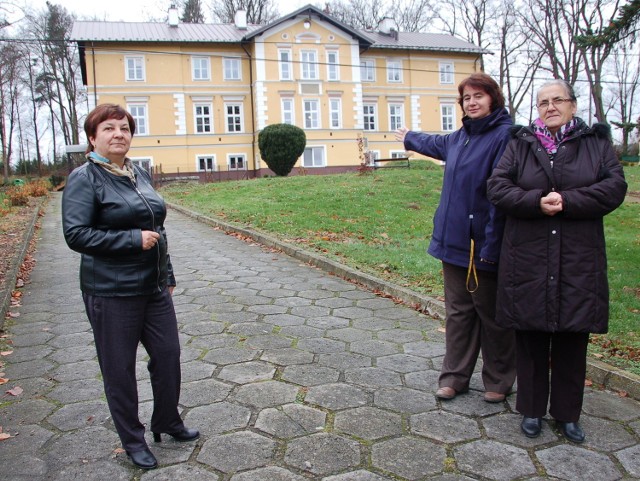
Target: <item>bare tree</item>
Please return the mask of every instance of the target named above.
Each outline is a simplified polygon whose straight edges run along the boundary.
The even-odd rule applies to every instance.
[[[17,110],[19,90],[19,84],[22,73],[20,69],[20,55],[18,50],[9,42],[0,42],[0,139],[1,149],[0,153],[4,169],[3,175],[5,184],[8,183],[13,146],[12,142],[13,134],[17,124]]]
[[[278,18],[279,14],[274,0],[212,0],[211,6],[212,16],[214,20],[223,23],[234,23],[235,15],[238,10],[244,10],[247,14],[247,22],[253,24],[264,25]]]
[[[389,15],[389,8],[384,0],[334,0],[326,4],[329,15],[345,24],[357,29],[368,30],[374,29],[379,23],[383,19]]]
[[[619,121],[612,121],[611,123],[622,130],[622,153],[628,152],[630,135],[635,129],[639,128],[640,118],[634,121],[640,113],[640,59],[637,55],[637,50],[630,39],[626,38],[618,44],[612,54],[614,76],[619,80],[614,87],[615,91],[613,92],[615,101],[614,110],[619,117]]]
[[[424,32],[430,29],[437,14],[433,7],[433,2],[426,0],[405,0],[394,4],[393,13],[392,17],[395,21],[400,31],[409,32]]]
[[[183,12],[180,20],[184,23],[204,23],[205,19],[202,9],[201,0],[183,0]]]

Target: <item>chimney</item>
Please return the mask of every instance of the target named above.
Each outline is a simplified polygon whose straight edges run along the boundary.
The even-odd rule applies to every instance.
[[[395,30],[395,22],[392,18],[388,17],[384,17],[378,24],[378,28],[379,32],[388,35],[392,35],[392,31]]]
[[[179,16],[177,7],[173,4],[169,7],[168,14],[168,25],[171,27],[177,27],[179,23]]]
[[[240,30],[246,30],[247,28],[247,14],[246,10],[237,10],[234,17],[234,20],[236,28]]]

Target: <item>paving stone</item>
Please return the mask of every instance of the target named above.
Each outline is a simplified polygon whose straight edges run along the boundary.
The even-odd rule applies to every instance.
[[[61,349],[52,352],[50,348],[40,349],[47,354],[49,360],[57,364],[78,363],[76,362],[91,360],[97,358],[96,350],[94,346],[76,347]]]
[[[382,368],[368,367],[370,368],[361,368],[345,371],[345,378],[346,382],[352,383],[363,386],[369,386],[374,388],[381,387],[388,387],[401,385],[401,380],[399,374]]]
[[[210,378],[213,373],[215,366],[197,361],[193,361],[189,362],[181,362],[182,380],[183,382],[187,382],[200,380]]]
[[[372,339],[372,340],[359,341],[351,342],[350,347],[351,352],[377,357],[390,355],[398,353],[400,349],[398,345],[390,342]]]
[[[233,347],[224,347],[222,348],[212,349],[204,356],[204,360],[218,365],[225,365],[245,362],[253,360],[259,353],[255,350],[251,349],[245,349]]]
[[[305,325],[298,325],[296,326],[285,326],[280,330],[279,334],[284,336],[297,338],[312,337],[317,338],[323,336],[325,330]]]
[[[51,339],[55,337],[53,333],[47,332],[37,331],[35,332],[31,332],[15,335],[12,338],[12,345],[15,347],[22,347],[37,346],[45,344]]]
[[[2,424],[3,432],[12,436],[2,441],[2,449],[0,457],[0,466],[5,466],[10,463],[11,459],[26,453],[29,453],[37,459],[38,452],[54,437],[54,433],[50,430],[36,424],[9,424],[3,419]],[[4,471],[0,470],[4,478]]]
[[[563,479],[575,481],[606,481],[620,479],[621,474],[611,460],[603,454],[594,452],[578,447],[567,445],[559,445],[536,452],[536,456],[544,468],[548,475],[557,477]]]
[[[419,330],[415,330],[406,328],[396,328],[394,329],[382,330],[377,332],[377,338],[383,340],[402,344],[406,343],[419,341],[423,339],[423,335]]]
[[[492,415],[506,410],[504,403],[489,403],[484,400],[484,392],[471,391],[458,395],[454,399],[441,401],[441,407],[445,410],[470,416],[480,416],[480,417]]]
[[[5,377],[11,379],[26,379],[40,376],[53,369],[55,365],[49,361],[44,359],[36,359],[30,361],[8,364],[4,367]]]
[[[224,473],[231,473],[242,470],[267,466],[271,461],[276,446],[275,442],[265,437],[252,432],[242,432],[214,436],[205,442],[200,452],[197,456],[198,461]]]
[[[83,460],[102,460],[108,457],[116,448],[120,447],[120,440],[115,432],[103,427],[95,426],[70,432],[59,437],[51,441],[47,450],[46,460],[54,460],[63,464],[68,464]]]
[[[181,480],[204,481],[220,481],[220,476],[196,466],[192,466],[187,464],[181,464],[167,467],[162,467],[159,469],[147,472],[140,477],[140,481],[174,481]],[[131,478],[127,477],[128,481]]]
[[[285,368],[282,375],[282,380],[297,384],[303,386],[312,386],[337,382],[339,378],[340,372],[332,368],[310,364],[289,366]]]
[[[273,378],[276,369],[271,365],[260,361],[250,361],[248,362],[241,363],[225,366],[218,375],[220,379],[240,384],[265,380]]]
[[[306,306],[294,307],[290,309],[290,314],[296,316],[300,316],[304,317],[308,319],[315,319],[324,317],[330,315],[330,309],[325,307],[312,305]]]
[[[219,402],[193,408],[188,413],[184,418],[185,425],[196,428],[202,433],[206,433],[207,437],[218,434],[246,427],[248,425],[251,415],[251,410],[243,406],[227,402]]]
[[[360,470],[350,472],[323,478],[322,481],[391,481],[391,478],[385,477],[368,471]]]
[[[108,422],[111,417],[106,401],[91,401],[71,404],[63,406],[50,416],[48,417],[47,421],[57,428],[62,431],[69,431],[87,426],[98,425],[102,425]]]
[[[13,353],[3,358],[13,363],[18,363],[43,359],[50,355],[53,351],[53,347],[38,345],[36,346],[31,346],[13,350]],[[49,358],[50,361],[57,362],[55,359]]]
[[[605,417],[612,420],[623,421],[630,421],[638,418],[640,414],[637,401],[629,398],[623,398],[613,395],[609,392],[590,390],[586,390],[584,396],[583,413],[598,417]]]
[[[212,349],[231,346],[237,346],[239,341],[239,337],[235,335],[224,333],[219,334],[214,334],[205,336],[193,337],[187,346],[198,349]]]
[[[404,352],[408,354],[430,358],[440,356],[444,356],[445,352],[445,345],[439,342],[421,341],[417,341],[415,342],[411,342],[404,345]]]
[[[350,320],[361,319],[367,319],[373,317],[373,312],[371,309],[367,309],[360,307],[345,307],[341,308],[337,308],[333,309],[332,315],[338,317],[342,317]]]
[[[305,364],[313,362],[314,355],[312,353],[298,349],[292,348],[283,348],[281,349],[265,350],[260,357],[260,359],[277,365],[286,365]]]
[[[49,374],[52,379],[58,382],[97,378],[100,374],[100,369],[97,360],[88,360],[86,361],[79,361],[75,363],[65,364],[49,371]]]
[[[374,404],[379,407],[401,413],[414,414],[431,410],[436,409],[437,405],[433,395],[407,388],[403,388],[378,389],[374,394]]]
[[[237,474],[231,477],[231,481],[305,481],[305,478],[283,468],[272,466],[262,468]]]
[[[479,438],[481,434],[476,421],[459,415],[453,414],[443,411],[431,411],[410,416],[410,424],[412,433],[446,443],[455,443]],[[457,427],[451,430],[451,426]]]
[[[395,327],[394,322],[386,318],[372,317],[365,318],[355,319],[351,322],[352,327],[365,330],[376,331],[388,330]]]
[[[630,475],[640,479],[640,444],[635,445],[630,447],[619,451],[614,454],[623,467]]]
[[[315,305],[331,308],[337,308],[350,307],[354,305],[354,300],[348,299],[341,297],[333,297],[329,298],[319,299],[315,301]]]
[[[212,334],[218,334],[224,331],[224,323],[220,322],[216,322],[208,320],[202,321],[189,323],[184,325],[185,326],[181,328],[181,332],[189,335],[196,336]]]
[[[306,320],[306,324],[311,326],[323,329],[334,329],[347,327],[350,325],[350,321],[348,319],[331,316],[324,316],[320,317],[314,317]]]
[[[56,410],[56,405],[43,399],[19,399],[0,405],[0,417],[3,425],[14,425],[38,423],[46,418]]]
[[[266,381],[242,386],[238,388],[233,397],[234,400],[240,403],[262,409],[268,407],[272,407],[293,402],[296,400],[299,388],[293,385],[277,381]]]
[[[335,431],[355,436],[359,438],[372,441],[402,433],[402,420],[400,415],[392,413],[371,407],[358,407],[360,408],[350,409],[336,413],[335,417],[334,426]]]
[[[393,371],[404,373],[419,371],[423,371],[431,369],[432,364],[429,360],[421,357],[413,356],[406,354],[394,354],[387,356],[379,357],[377,360],[377,367],[384,368]]]
[[[391,299],[379,297],[364,299],[356,301],[356,305],[361,308],[374,309],[376,310],[392,308],[396,307],[396,303]]]
[[[318,364],[325,365],[341,370],[351,369],[361,367],[371,367],[372,363],[372,357],[346,352],[337,352],[339,353],[321,354],[318,357]]]
[[[613,452],[636,444],[636,439],[618,422],[610,421],[589,416],[581,416],[580,420],[580,424],[585,433],[585,438],[584,447],[591,448],[600,451],[608,451]]]
[[[297,404],[289,404],[274,408],[268,408],[261,411],[255,423],[255,428],[279,438],[284,439],[292,438],[308,434],[316,433],[324,429],[326,417],[326,413],[310,407]]]
[[[365,391],[349,384],[336,383],[334,384],[328,384],[312,387],[308,391],[305,397],[305,402],[327,408],[333,410],[337,410],[355,407],[359,407],[367,404],[369,397]]]
[[[258,335],[249,337],[245,342],[246,346],[255,349],[275,349],[291,347],[292,345],[292,340],[286,337],[272,334],[268,334],[264,335]]]
[[[371,458],[373,466],[410,480],[416,480],[441,471],[446,457],[446,453],[444,447],[423,439],[406,436],[373,444]]]
[[[454,453],[458,469],[471,474],[481,476],[498,481],[506,481],[529,475],[536,474],[535,466],[524,449],[493,441],[480,440],[469,443],[454,447]]]
[[[480,421],[485,430],[487,436],[492,439],[516,445],[527,449],[538,446],[545,445],[558,440],[559,437],[552,428],[553,421],[549,425],[549,419],[543,418],[541,434],[536,438],[528,438],[522,432],[520,426],[522,419],[522,415],[515,413],[504,413],[485,418]]]
[[[94,340],[92,333],[88,332],[82,332],[58,336],[55,337],[48,342],[49,346],[57,348],[66,348],[74,346],[80,347],[84,347],[93,344]]]
[[[306,320],[304,317],[287,314],[277,314],[273,315],[264,315],[263,321],[267,323],[278,326],[284,326],[303,325]],[[290,299],[287,303],[283,302],[286,300],[278,300],[275,302],[281,301],[281,305],[285,305],[286,307],[290,307],[290,305],[302,305],[298,302],[291,301]]]
[[[180,404],[189,407],[194,407],[225,400],[228,396],[232,389],[231,385],[223,383],[214,379],[204,379],[202,380],[187,382],[183,382],[181,387]]]
[[[297,347],[314,353],[336,353],[345,351],[346,347],[345,342],[330,339],[320,338],[309,338],[307,339],[302,339],[297,342]]]
[[[341,328],[339,329],[332,329],[327,331],[326,334],[327,337],[346,342],[351,342],[364,340],[368,340],[372,339],[372,332],[360,329],[348,328]]]
[[[333,293],[324,289],[317,289],[313,290],[305,290],[299,291],[297,295],[302,298],[313,300],[317,300],[322,299],[329,298],[333,297]]]
[[[294,439],[288,444],[283,461],[292,467],[318,475],[326,475],[342,471],[359,465],[361,461],[360,447],[357,442],[334,434],[321,433]]]

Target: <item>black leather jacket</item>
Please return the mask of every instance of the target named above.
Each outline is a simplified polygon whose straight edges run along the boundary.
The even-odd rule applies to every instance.
[[[148,295],[162,291],[168,285],[176,285],[168,252],[166,234],[163,224],[166,216],[166,206],[161,196],[154,190],[148,173],[136,167],[136,186],[129,178],[113,175],[90,160],[70,173],[63,193],[62,214],[64,237],[69,247],[81,254],[80,280],[82,292],[98,296],[125,296]],[[142,250],[142,230],[152,230],[160,234],[159,242],[150,250]]]

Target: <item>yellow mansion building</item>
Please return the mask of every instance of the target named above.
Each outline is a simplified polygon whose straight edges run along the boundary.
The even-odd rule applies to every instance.
[[[137,130],[129,156],[137,163],[168,175],[215,175],[232,178],[261,176],[271,173],[258,153],[258,132],[271,123],[291,123],[305,130],[307,147],[296,165],[309,173],[338,172],[357,168],[361,161],[358,138],[363,138],[365,147],[375,159],[404,156],[403,146],[394,140],[394,131],[401,126],[425,132],[442,133],[453,131],[460,125],[460,111],[457,105],[457,83],[479,69],[479,57],[487,51],[450,35],[398,32],[389,18],[382,21],[374,31],[352,29],[311,4],[264,26],[246,24],[246,13],[238,11],[234,24],[180,24],[177,10],[170,9],[168,23],[95,22],[75,21],[71,38],[78,43],[83,80],[87,88],[89,108],[110,101],[125,106],[136,120]]]

